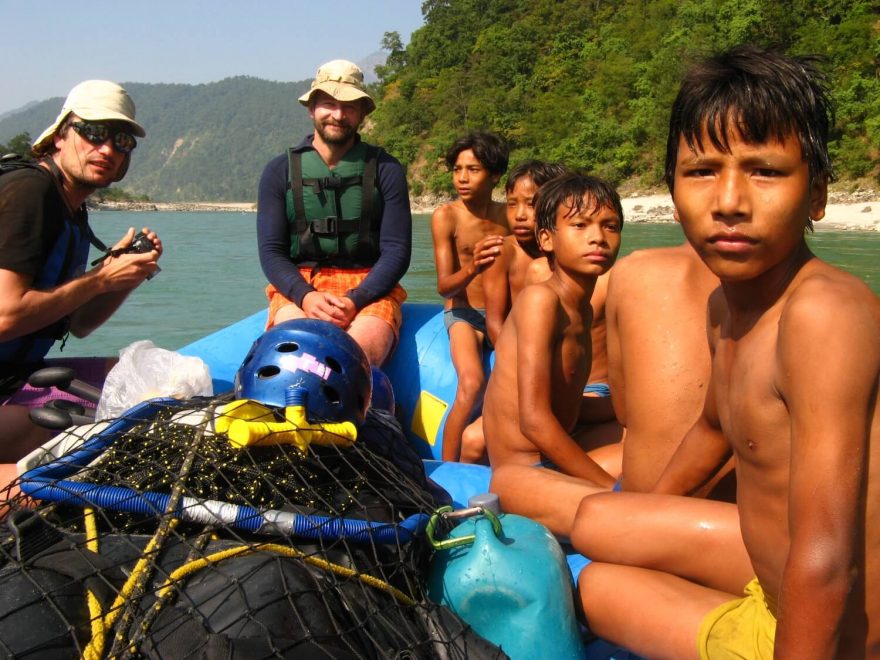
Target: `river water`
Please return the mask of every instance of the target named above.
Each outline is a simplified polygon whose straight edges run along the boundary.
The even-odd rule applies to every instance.
[[[160,262],[163,271],[133,292],[123,306],[107,323],[86,339],[70,338],[61,354],[57,343],[50,356],[116,355],[120,349],[137,340],[150,339],[158,346],[174,350],[265,307],[265,280],[258,262],[254,213],[212,212],[167,212],[145,213],[105,211],[91,213],[91,223],[96,234],[106,243],[114,243],[131,225],[139,229],[145,224],[158,232],[166,249]],[[860,277],[880,295],[880,232],[846,232],[825,230],[816,232],[808,240],[815,252],[824,259]],[[430,230],[430,214],[414,215],[413,253],[411,266],[403,282],[411,301],[438,302]],[[621,256],[644,247],[677,245],[684,239],[676,224],[627,224],[624,228]]]

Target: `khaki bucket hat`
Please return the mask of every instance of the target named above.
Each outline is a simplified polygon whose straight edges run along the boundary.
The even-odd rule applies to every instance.
[[[127,122],[136,136],[143,138],[146,134],[144,128],[135,121],[135,104],[125,89],[116,83],[103,80],[89,80],[76,85],[69,93],[55,122],[38,137],[33,146],[33,152],[38,155],[46,153],[56,132],[69,114],[73,113],[86,121],[98,121],[117,120]]]
[[[367,115],[375,109],[375,103],[365,87],[363,71],[356,65],[350,61],[338,59],[328,62],[322,65],[317,71],[315,79],[311,84],[310,90],[299,98],[299,102],[304,106],[308,106],[312,96],[317,91],[323,91],[338,101],[349,102],[365,98],[366,111]]]

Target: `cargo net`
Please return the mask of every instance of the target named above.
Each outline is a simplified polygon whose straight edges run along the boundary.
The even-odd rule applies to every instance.
[[[426,479],[420,459],[407,444],[395,419],[382,411],[370,412],[355,441],[304,445],[263,443],[259,446],[234,447],[217,428],[218,400],[144,403],[103,428],[77,427],[46,452],[41,465],[24,474],[6,492],[0,561],[0,653],[3,657],[164,658],[172,657],[225,658],[433,658],[498,657],[502,655],[447,609],[430,602],[424,593],[431,548],[423,533],[429,514],[444,502],[445,493]]]

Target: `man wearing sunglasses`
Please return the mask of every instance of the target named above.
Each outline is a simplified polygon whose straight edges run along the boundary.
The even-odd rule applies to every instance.
[[[92,193],[124,178],[137,137],[145,137],[145,131],[135,119],[135,107],[128,93],[117,83],[91,79],[72,88],[55,122],[38,137],[32,148],[37,164],[4,174],[0,180],[0,464],[12,463],[49,437],[48,432],[29,423],[28,408],[41,404],[46,393],[23,384],[29,373],[46,365],[44,358],[55,341],[70,333],[82,338],[104,323],[118,308],[130,292],[156,271],[163,244],[147,227],[142,230],[153,250],[126,254],[136,232],[132,227],[91,270],[87,262],[90,243],[105,249],[89,228],[85,202]],[[76,361],[77,378],[99,386],[111,362],[103,359]],[[8,466],[0,466],[0,482],[5,483],[13,475]]]

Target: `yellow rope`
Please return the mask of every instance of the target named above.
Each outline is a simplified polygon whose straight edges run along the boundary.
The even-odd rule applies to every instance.
[[[248,545],[226,549],[187,563],[174,570],[155,594],[160,602],[168,590],[173,589],[176,583],[209,566],[227,559],[263,551],[300,559],[312,565],[347,578],[355,578],[363,583],[386,593],[407,606],[414,606],[417,602],[389,583],[370,575],[359,573],[353,569],[308,555],[293,547],[270,543],[252,546]],[[155,536],[147,546],[118,595],[106,616],[102,613],[100,602],[90,589],[87,593],[88,603],[91,620],[92,638],[82,654],[83,660],[100,660],[104,654],[106,633],[112,628],[126,599],[131,592],[140,574],[147,567],[148,557],[153,551]],[[85,509],[86,547],[93,552],[98,552],[98,536],[93,509]]]
[[[165,583],[156,593],[160,599],[166,590],[173,588],[174,583],[210,565],[233,557],[246,555],[261,551],[274,552],[279,555],[300,558],[306,562],[322,569],[327,570],[347,578],[355,578],[367,585],[387,593],[405,605],[412,606],[416,602],[394,586],[373,576],[359,573],[352,569],[313,556],[309,556],[293,547],[270,543],[251,546],[240,546],[220,551],[180,566],[171,573]]]
[[[87,601],[90,618],[92,640],[82,655],[87,660],[95,660],[103,654],[104,640],[103,614],[100,601],[90,589],[87,592]],[[86,545],[87,549],[97,554],[99,551],[97,526],[94,509],[85,507],[84,514],[86,533]]]
[[[84,660],[100,660],[104,650],[106,632],[112,628],[121,612],[123,605],[134,589],[142,573],[149,568],[149,557],[153,552],[157,542],[157,537],[153,536],[149,541],[141,557],[135,565],[128,579],[119,592],[108,613],[102,616],[99,602],[97,606],[97,619],[93,613],[92,626],[92,638],[83,653]],[[95,536],[95,546],[97,549],[97,531],[95,527],[87,536]],[[177,525],[179,519],[172,519],[170,523],[173,527]],[[89,592],[90,603],[94,596]],[[86,521],[87,527],[89,518],[87,515]]]

